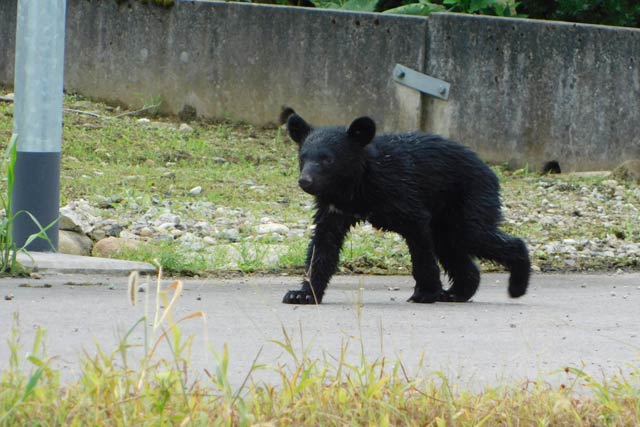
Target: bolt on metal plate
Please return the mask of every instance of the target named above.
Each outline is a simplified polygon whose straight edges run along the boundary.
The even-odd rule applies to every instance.
[[[396,64],[392,76],[393,80],[399,83],[417,90],[430,96],[441,99],[446,100],[448,99],[450,87],[450,83],[419,72],[404,66],[400,64]]]

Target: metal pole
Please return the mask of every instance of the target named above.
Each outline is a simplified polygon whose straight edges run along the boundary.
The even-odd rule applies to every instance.
[[[60,168],[62,127],[63,84],[66,0],[19,0],[17,11],[15,78],[14,133],[18,134],[17,159],[15,170],[15,183],[12,202],[14,214],[23,210],[31,213],[44,228],[59,217]],[[18,248],[22,247],[29,236],[40,231],[29,215],[19,214],[13,226],[13,238]],[[34,251],[52,251],[51,245],[43,239],[35,239],[26,249]],[[58,244],[58,228],[57,223],[47,231],[47,235],[57,252]]]

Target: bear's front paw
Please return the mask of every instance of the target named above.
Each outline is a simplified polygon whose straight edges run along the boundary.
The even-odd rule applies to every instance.
[[[433,303],[439,301],[439,297],[442,292],[432,293],[428,293],[415,291],[413,295],[408,299],[408,302],[421,303]]]
[[[288,304],[321,304],[321,299],[314,298],[312,291],[308,290],[289,290],[285,295],[282,302]]]

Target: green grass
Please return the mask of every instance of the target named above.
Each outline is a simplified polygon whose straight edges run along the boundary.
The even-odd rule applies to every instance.
[[[193,132],[177,131],[179,123],[167,117],[151,117],[152,123],[141,124],[135,115],[122,116],[122,111],[75,96],[66,96],[65,108],[96,113],[100,118],[66,111],[64,118],[61,196],[62,203],[83,198],[95,205],[106,198],[118,201],[113,208],[101,210],[102,217],[118,219],[129,213],[141,216],[156,206],[162,206],[185,220],[214,221],[223,215],[208,216],[194,207],[194,203],[211,202],[217,208],[239,212],[237,242],[218,237],[213,245],[197,250],[188,250],[176,239],[170,242],[149,242],[135,251],[122,252],[119,256],[137,260],[160,259],[169,271],[179,274],[225,274],[230,271],[253,272],[301,272],[310,231],[313,199],[297,187],[297,148],[280,129],[258,129],[248,125],[200,121],[192,122]],[[566,176],[541,177],[526,170],[511,172],[495,167],[501,181],[506,209],[504,231],[523,237],[530,247],[534,265],[543,271],[638,269],[640,264],[635,256],[580,256],[568,264],[565,257],[546,253],[544,245],[569,239],[577,241],[612,238],[631,243],[640,243],[640,216],[636,210],[640,203],[638,185],[623,183],[616,189],[606,185],[605,179]],[[379,232],[360,226],[348,238],[341,256],[341,271],[383,274],[406,274],[411,270],[406,244],[394,234]],[[302,233],[284,238],[276,236],[256,236],[254,229],[263,217],[273,218],[290,227],[297,224]],[[11,137],[13,105],[0,102],[0,141],[7,143]],[[584,194],[597,192],[597,204],[580,201]],[[542,224],[537,214],[556,215],[561,219]],[[204,190],[197,196],[188,195],[189,189],[199,185]],[[600,208],[606,211],[609,220],[601,222],[596,214]],[[485,270],[496,269],[495,265],[483,264]]]

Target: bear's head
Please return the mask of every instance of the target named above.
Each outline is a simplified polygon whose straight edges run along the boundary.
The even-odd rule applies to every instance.
[[[376,130],[375,122],[370,117],[362,117],[354,120],[348,128],[340,127],[324,127],[314,128],[301,117],[293,113],[287,120],[287,129],[290,136],[299,146],[299,163],[301,172],[298,182],[300,186],[305,192],[317,196],[328,196],[337,195],[347,191],[362,176],[364,164],[364,147],[373,140]]]

